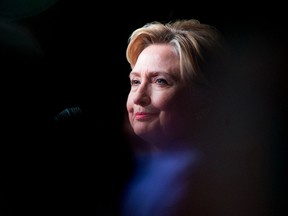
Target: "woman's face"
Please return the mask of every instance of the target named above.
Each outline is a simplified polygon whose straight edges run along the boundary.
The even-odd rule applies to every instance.
[[[183,81],[180,76],[179,59],[173,47],[167,44],[155,45],[151,45],[144,49],[139,56],[134,68],[133,69],[130,74],[131,88],[126,104],[130,123],[135,134],[149,142],[159,142],[181,138],[191,132],[187,130],[193,122],[191,122],[191,114],[194,115],[194,108],[192,96],[186,88]]]

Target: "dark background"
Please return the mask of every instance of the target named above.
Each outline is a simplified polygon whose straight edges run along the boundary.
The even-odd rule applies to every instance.
[[[97,215],[118,215],[120,194],[127,179],[133,172],[133,158],[123,132],[123,121],[125,113],[125,102],[129,87],[128,73],[130,69],[125,57],[125,53],[128,37],[133,30],[151,21],[167,21],[184,18],[195,18],[204,23],[213,25],[223,32],[232,48],[231,62],[226,62],[233,67],[233,73],[223,77],[223,87],[226,91],[227,102],[221,108],[228,111],[231,117],[227,123],[230,128],[226,143],[222,146],[225,153],[231,154],[232,162],[223,161],[231,166],[226,169],[236,170],[231,181],[244,182],[246,192],[240,190],[243,200],[248,199],[251,191],[257,186],[257,196],[264,197],[266,202],[252,202],[241,212],[251,216],[255,205],[266,210],[267,215],[279,215],[284,209],[287,198],[287,159],[286,133],[287,107],[286,102],[287,96],[286,77],[287,61],[286,16],[280,4],[266,5],[262,3],[253,8],[250,2],[233,2],[222,6],[219,2],[216,6],[208,2],[180,1],[172,4],[149,2],[121,3],[67,0],[51,1],[39,5],[28,2],[24,5],[15,0],[10,5],[1,0],[1,49],[2,67],[1,72],[2,112],[3,116],[2,127],[3,139],[1,143],[1,204],[0,215],[76,215],[90,213]],[[82,111],[81,116],[55,121],[54,117],[68,107],[80,107]]]

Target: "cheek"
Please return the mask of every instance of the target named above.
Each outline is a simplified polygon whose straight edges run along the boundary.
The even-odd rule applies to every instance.
[[[133,112],[133,104],[131,95],[129,94],[127,98],[126,104],[126,108],[128,112],[129,113]]]
[[[153,94],[151,97],[151,104],[156,108],[159,110],[163,110],[163,111],[171,109],[171,108],[176,101],[177,103],[177,100],[173,92],[169,93],[161,94]]]
[[[183,121],[183,119],[190,118],[191,115],[195,112],[196,106],[191,97],[186,94],[175,94],[168,97],[162,98],[159,102],[159,106],[163,112],[163,118],[164,116],[171,120],[176,121]]]
[[[184,119],[181,117],[184,111],[183,108],[183,102],[179,97],[177,94],[167,94],[169,95],[162,96],[154,100],[154,102],[153,104],[155,108],[156,106],[159,111],[160,109],[160,116],[159,114],[160,121],[162,124],[167,126],[171,124],[176,124],[176,122],[181,121],[183,121],[179,119]]]
[[[172,110],[176,110],[180,108],[183,103],[182,95],[180,94],[175,94],[174,92],[170,92],[169,94],[162,95],[158,95],[158,96],[153,99],[155,99],[153,104],[154,104],[155,107],[159,108],[159,110],[167,111]]]
[[[129,122],[132,124],[132,119],[134,110],[133,105],[134,105],[131,95],[130,97],[130,93],[127,98],[126,105],[126,107],[128,115]]]

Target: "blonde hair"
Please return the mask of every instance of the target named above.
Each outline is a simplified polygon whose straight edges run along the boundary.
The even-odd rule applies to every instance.
[[[152,44],[169,44],[174,47],[179,57],[180,63],[180,73],[183,80],[199,80],[203,81],[207,79],[207,72],[208,65],[211,70],[211,64],[214,58],[220,56],[219,49],[223,49],[223,36],[216,28],[210,25],[201,23],[195,19],[179,20],[163,23],[156,21],[148,23],[141,27],[133,31],[128,40],[128,45],[126,51],[126,58],[132,69],[135,65],[139,54],[147,47]]]

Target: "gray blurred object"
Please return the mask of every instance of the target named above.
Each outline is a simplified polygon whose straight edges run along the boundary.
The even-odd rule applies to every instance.
[[[79,118],[82,114],[82,111],[80,107],[69,107],[71,108],[67,108],[62,111],[58,114],[56,115],[54,119],[57,121],[70,120]]]

